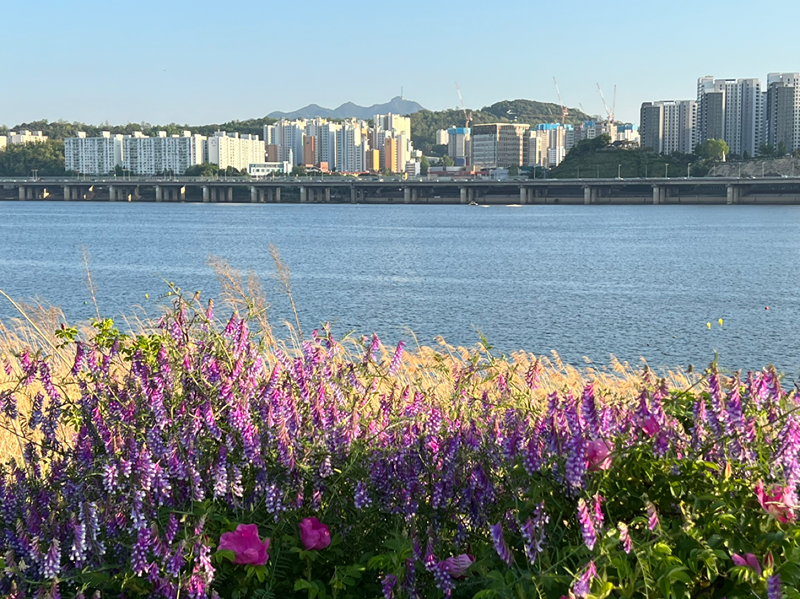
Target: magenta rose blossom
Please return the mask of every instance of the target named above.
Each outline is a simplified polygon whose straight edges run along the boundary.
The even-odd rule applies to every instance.
[[[794,521],[796,517],[795,512],[796,503],[794,496],[790,487],[783,487],[779,485],[773,485],[769,490],[765,490],[764,485],[762,481],[758,481],[755,491],[760,504],[765,511],[776,518],[780,522],[785,523]]]
[[[329,529],[327,525],[323,524],[315,517],[310,517],[302,520],[299,526],[301,540],[307,551],[324,549],[329,546],[331,541]]]
[[[474,556],[467,554],[461,554],[461,555],[450,557],[444,560],[444,570],[448,573],[451,578],[457,579],[464,578],[467,571],[475,560]]]
[[[262,542],[259,537],[258,528],[256,524],[240,524],[235,531],[221,534],[218,550],[229,550],[235,553],[234,563],[242,565],[246,564],[257,565],[261,565],[265,564],[269,557],[267,552],[271,541],[267,538]]]
[[[610,468],[612,459],[610,454],[613,450],[613,444],[604,440],[594,440],[586,442],[586,460],[589,471],[606,470]]]

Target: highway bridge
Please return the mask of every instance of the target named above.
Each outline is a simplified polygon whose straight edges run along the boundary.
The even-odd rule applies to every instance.
[[[312,178],[251,179],[247,178],[216,179],[184,177],[160,178],[156,177],[0,178],[0,200],[53,201],[75,201],[287,203],[427,204],[757,204],[800,204],[800,177],[715,178],[547,179],[543,180],[515,179],[496,181],[473,179],[446,180],[436,179],[363,178],[339,176]]]

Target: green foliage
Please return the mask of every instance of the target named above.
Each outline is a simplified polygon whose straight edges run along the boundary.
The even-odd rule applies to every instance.
[[[291,176],[296,176],[294,177],[302,176],[307,176],[306,167],[302,165],[297,165],[292,168],[291,172]]]
[[[592,153],[607,148],[611,143],[611,137],[607,134],[603,134],[592,139],[585,139],[574,145],[568,153],[567,157],[576,157]]]
[[[427,157],[428,156],[423,155],[421,158],[420,163],[420,174],[424,176],[428,174],[430,165],[429,161]]]
[[[721,160],[730,153],[729,147],[725,141],[720,139],[709,139],[696,146],[695,153],[702,158],[713,160]]]
[[[692,176],[700,176],[709,170],[707,166],[698,163],[698,158],[692,155],[675,154],[671,155],[659,154],[646,149],[625,149],[609,146],[581,151],[577,153],[569,152],[563,162],[549,172],[548,177],[564,179],[575,178],[615,178],[619,174],[622,178],[647,177],[686,177],[688,165],[692,163],[691,172]],[[541,178],[542,173],[537,171],[537,178]],[[584,143],[580,142],[576,147]],[[587,140],[593,142],[597,140]]]
[[[209,136],[218,131],[236,132],[242,134],[253,134],[263,137],[263,126],[274,124],[277,120],[269,117],[229,121],[224,123],[194,126],[185,124],[172,123],[164,125],[154,125],[146,122],[121,125],[113,125],[107,122],[99,125],[93,125],[80,122],[54,121],[41,120],[16,125],[12,130],[26,129],[31,130],[40,130],[52,140],[62,140],[68,137],[75,137],[79,131],[85,131],[89,137],[99,136],[102,131],[109,131],[113,134],[120,134],[129,135],[135,132],[141,132],[146,135],[153,136],[157,135],[158,131],[166,131],[168,135],[179,134],[187,130],[199,134]]]
[[[32,171],[36,169],[38,177],[51,176],[63,176],[65,173],[64,142],[50,139],[44,142],[8,145],[4,150],[0,151],[0,176],[21,177],[28,177],[32,175]]]
[[[441,165],[445,167],[451,167],[455,165],[454,160],[450,157],[448,155],[444,155],[441,160]]]
[[[217,164],[204,163],[199,165],[194,165],[186,169],[185,176],[206,177],[218,176],[220,170]]]
[[[510,165],[508,169],[508,172],[509,176],[518,176],[520,172],[520,169],[518,165]]]

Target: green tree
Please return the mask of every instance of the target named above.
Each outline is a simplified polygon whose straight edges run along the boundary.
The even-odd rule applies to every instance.
[[[204,163],[199,165],[194,165],[186,169],[184,176],[205,177],[210,177],[217,176],[220,170],[217,164]]]
[[[520,171],[520,169],[518,165],[513,164],[509,166],[508,171],[509,176],[510,176],[514,177],[519,175]]]
[[[786,144],[784,141],[780,141],[777,146],[777,154],[775,154],[779,157],[784,156],[786,153]]]
[[[15,144],[7,146],[5,150],[0,151],[0,176],[30,176],[35,169],[39,177],[48,176],[63,176],[65,172],[64,141],[52,140],[25,144]]]
[[[421,158],[420,163],[420,174],[424,176],[428,174],[430,165],[428,159],[424,154]]]
[[[729,154],[729,148],[726,142],[720,139],[708,139],[696,147],[695,153],[700,157],[713,160],[721,160]]]
[[[761,144],[759,147],[759,156],[766,157],[771,157],[775,156],[776,150],[774,146],[770,144]]]
[[[447,167],[451,167],[455,164],[452,158],[451,159],[448,155],[444,155],[442,158],[441,162],[442,166]]]

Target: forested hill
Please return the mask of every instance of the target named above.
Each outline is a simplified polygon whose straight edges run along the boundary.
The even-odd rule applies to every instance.
[[[498,122],[510,122],[528,124],[552,123],[561,121],[561,109],[558,104],[541,102],[530,100],[518,99],[509,101],[502,101],[472,112],[471,125]],[[452,127],[463,127],[466,121],[463,110],[451,109],[440,111],[421,110],[411,115],[411,124],[412,138],[417,148],[427,152],[435,143],[436,130]],[[593,118],[577,109],[570,108],[566,123],[575,125]]]
[[[165,131],[169,134],[179,134],[186,130],[203,135],[211,135],[218,130],[263,136],[263,125],[276,123],[275,118],[265,117],[245,120],[235,120],[219,124],[191,125],[172,123],[165,125],[153,125],[149,123],[130,123],[122,125],[113,125],[109,123],[94,125],[77,122],[39,120],[15,125],[13,129],[41,130],[52,139],[57,140],[75,136],[78,131],[85,131],[88,136],[97,136],[102,131],[109,131],[114,134],[130,134],[138,130],[147,135],[156,135],[158,131]],[[526,100],[500,101],[472,113],[472,124],[496,122],[514,122],[532,124],[561,121],[561,108],[556,104]],[[465,125],[464,111],[452,109],[439,111],[421,110],[410,115],[411,119],[412,138],[418,148],[425,150],[434,144],[436,130]],[[580,110],[570,108],[566,123],[577,124],[591,118]],[[0,135],[4,128],[0,127]]]

